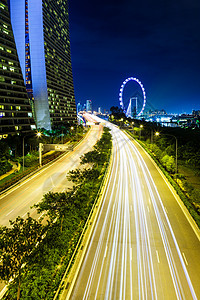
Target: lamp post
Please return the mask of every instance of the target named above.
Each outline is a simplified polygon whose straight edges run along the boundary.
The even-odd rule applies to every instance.
[[[175,138],[175,147],[176,149],[175,148],[176,155],[175,166],[176,174],[178,174],[178,141],[177,137],[171,134],[163,134],[161,135],[166,135],[171,136]],[[155,135],[158,136],[161,134],[158,132],[156,132]]]
[[[141,139],[141,131],[143,127],[142,123],[140,126],[140,141]]]
[[[73,136],[73,132],[74,128],[75,127],[71,126],[70,129],[71,130],[70,135]]]
[[[39,166],[42,166],[42,143],[39,143]],[[36,135],[39,139],[42,135],[42,133],[41,132],[37,132]]]
[[[133,128],[134,122],[130,123],[132,124],[132,130],[134,134],[134,126]]]

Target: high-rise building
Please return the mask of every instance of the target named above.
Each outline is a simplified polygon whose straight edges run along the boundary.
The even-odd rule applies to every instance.
[[[33,118],[31,106],[28,97],[26,90],[18,57],[15,43],[11,24],[9,11],[8,4],[6,0],[0,0],[0,17],[1,21],[0,26],[0,138],[4,135],[10,134],[14,134],[20,132],[26,132],[30,131],[35,128],[35,123]]]
[[[77,112],[78,114],[81,110],[82,112],[82,106],[80,102],[77,104]]]
[[[51,129],[61,124],[69,125],[77,122],[72,72],[70,48],[69,31],[68,0],[36,0],[32,1],[28,0],[9,0],[12,25],[23,75],[29,97],[33,104],[34,110],[34,114],[38,128]]]
[[[86,100],[86,111],[88,112],[92,112],[92,101],[90,100]]]

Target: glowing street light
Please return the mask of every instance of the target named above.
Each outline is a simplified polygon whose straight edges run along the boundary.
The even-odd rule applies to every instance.
[[[140,126],[140,140],[141,138],[141,131],[143,127],[142,123]]]
[[[39,166],[42,166],[42,143],[39,143]],[[37,132],[36,135],[39,139],[42,135],[42,133],[41,132]]]
[[[42,133],[41,132],[37,132],[36,135],[38,138],[42,136]]]

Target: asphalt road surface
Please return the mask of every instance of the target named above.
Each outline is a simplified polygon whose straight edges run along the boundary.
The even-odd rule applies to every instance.
[[[127,300],[132,299],[155,299],[159,300],[166,299],[183,299],[187,300],[194,299],[200,299],[200,239],[199,230],[175,194],[154,163],[139,145],[114,126],[108,125],[112,128],[113,142],[113,158],[110,176],[103,196],[101,209],[85,256],[72,293],[68,299],[93,299]]]
[[[44,194],[50,191],[55,192],[61,192],[67,190],[72,184],[67,180],[66,176],[70,169],[71,170],[77,168],[80,162],[80,156],[85,153],[91,150],[94,145],[100,137],[102,132],[102,126],[95,125],[91,128],[89,132],[81,143],[75,148],[73,152],[70,152],[63,156],[55,162],[46,167],[42,169],[37,173],[26,180],[16,187],[10,190],[4,194],[0,196],[0,225],[6,226],[10,226],[9,220],[15,220],[19,216],[25,218],[28,211],[32,217],[36,218],[40,218],[36,211],[34,208],[30,209],[30,207],[39,202],[42,198]],[[0,298],[6,288],[4,283],[0,283]]]
[[[36,209],[30,209],[30,207],[39,202],[42,198],[44,194],[50,191],[55,192],[61,192],[66,190],[70,187],[71,183],[67,180],[66,176],[69,171],[79,166],[80,160],[80,156],[84,153],[90,151],[100,136],[102,131],[102,126],[94,125],[91,129],[83,141],[75,148],[73,152],[70,152],[59,159],[55,162],[46,167],[16,187],[10,190],[6,193],[0,196],[0,225],[9,226],[9,220],[15,220],[16,216],[26,217],[28,211],[32,217],[36,217]]]

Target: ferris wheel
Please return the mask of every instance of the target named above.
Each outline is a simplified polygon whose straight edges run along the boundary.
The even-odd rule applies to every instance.
[[[127,117],[133,117],[133,116],[137,117],[141,116],[144,110],[146,103],[146,95],[145,90],[142,83],[136,78],[132,77],[129,77],[122,83],[119,94],[119,99],[120,105],[123,111]],[[125,101],[124,96],[125,86],[126,86],[128,82],[129,82],[132,81],[136,83],[136,91],[131,95],[130,95],[128,100],[126,99]]]

